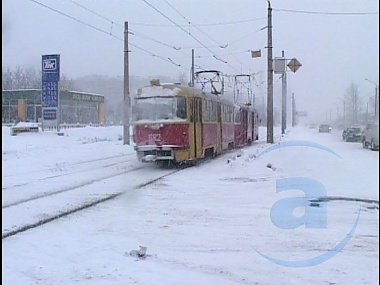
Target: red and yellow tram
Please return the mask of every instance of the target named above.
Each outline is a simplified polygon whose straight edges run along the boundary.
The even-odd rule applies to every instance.
[[[146,86],[139,89],[133,101],[133,136],[138,159],[143,162],[174,163],[183,163],[194,162],[207,157],[212,157],[219,154],[228,149],[244,146],[258,139],[258,115],[251,106],[237,105],[214,94],[207,94],[196,88],[175,84],[160,84],[159,80],[152,80],[150,86]]]

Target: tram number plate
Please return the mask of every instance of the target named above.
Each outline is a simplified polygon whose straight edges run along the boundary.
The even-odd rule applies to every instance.
[[[161,139],[161,135],[159,134],[149,134],[148,137],[149,142],[151,142],[160,141]]]

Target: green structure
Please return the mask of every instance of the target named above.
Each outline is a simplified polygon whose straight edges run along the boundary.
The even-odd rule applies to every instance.
[[[98,94],[94,94],[74,91],[60,91],[60,98],[59,102],[60,108],[60,124],[91,124],[103,124],[105,121],[105,107],[104,96]],[[41,89],[20,89],[16,90],[2,90],[2,123],[12,123],[19,121],[41,122],[42,111],[41,100],[42,98]]]

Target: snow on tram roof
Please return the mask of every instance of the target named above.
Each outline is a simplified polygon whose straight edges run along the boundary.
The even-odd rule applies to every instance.
[[[159,79],[154,79],[150,81],[151,85],[142,87],[138,89],[137,96],[146,98],[153,97],[159,97],[157,96],[167,97],[178,96],[182,90],[184,91],[188,90],[195,91],[199,95],[208,99],[214,100],[229,105],[233,105],[235,109],[245,108],[250,109],[254,107],[250,105],[240,104],[235,103],[229,99],[225,97],[216,95],[216,94],[207,93],[197,88],[191,87],[184,85],[179,84],[181,83],[160,83]],[[189,95],[194,95],[194,93],[189,93]]]

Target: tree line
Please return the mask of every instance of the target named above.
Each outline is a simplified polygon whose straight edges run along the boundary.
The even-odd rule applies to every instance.
[[[65,90],[99,94],[105,96],[106,118],[107,122],[119,123],[123,121],[124,80],[123,76],[112,77],[101,75],[89,75],[73,79],[64,74],[60,75],[60,89]],[[32,67],[27,67],[19,66],[13,69],[2,66],[2,90],[25,89],[41,89],[42,81],[42,71]],[[177,78],[172,78],[165,76],[146,77],[130,76],[130,94],[133,95],[139,87],[144,86],[149,84],[152,78],[159,78],[163,82],[172,82],[174,81],[186,84],[186,74],[179,74]]]

